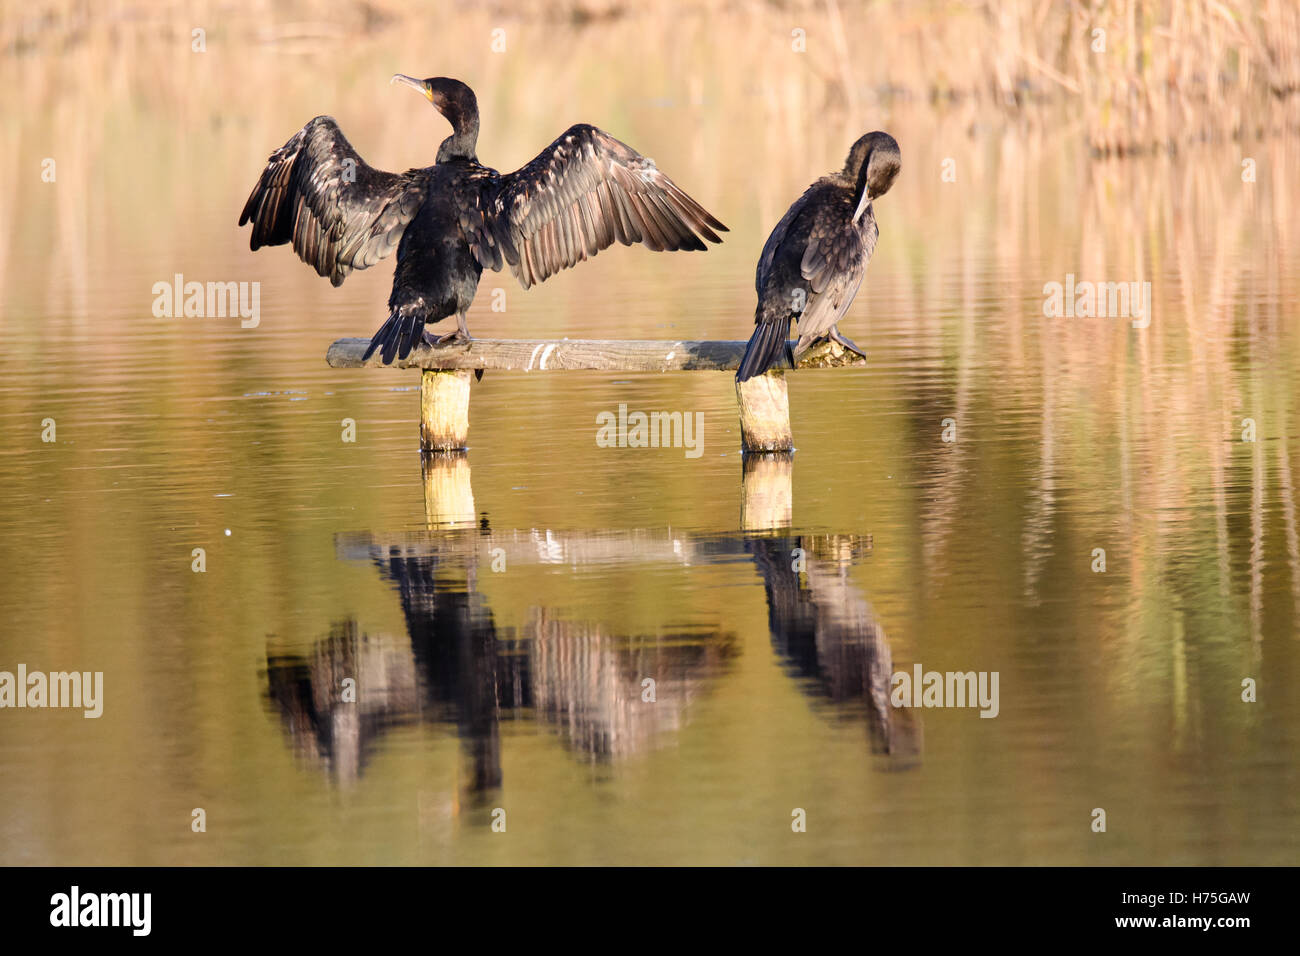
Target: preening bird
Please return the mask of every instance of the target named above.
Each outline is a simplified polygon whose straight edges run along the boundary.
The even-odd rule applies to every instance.
[[[817,181],[791,206],[766,241],[756,271],[757,305],[754,330],[739,368],[736,381],[744,381],[769,370],[789,348],[787,337],[792,322],[797,322],[799,338],[790,356],[791,365],[814,342],[828,337],[865,358],[865,354],[838,330],[837,324],[853,300],[861,284],[879,234],[873,207],[874,200],[889,190],[902,165],[898,144],[889,134],[877,131],[864,135],[853,144],[843,169]]]
[[[422,341],[468,340],[466,319],[482,270],[509,267],[525,288],[614,244],[643,243],[653,250],[703,250],[727,228],[640,153],[588,123],[572,126],[528,164],[507,175],[480,164],[475,152],[480,120],[475,94],[465,83],[441,76],[421,80],[397,73],[391,80],[418,90],[449,120],[453,133],[440,144],[434,166],[394,174],[373,168],[360,157],[330,116],[317,116],[273,153],[244,207],[238,224],[252,223],[251,248],[291,243],[296,253],[337,287],[353,269],[363,269],[398,251],[387,321],[373,336],[365,357],[381,348],[384,364],[406,356]],[[455,314],[458,330],[435,340],[426,337],[425,327]]]

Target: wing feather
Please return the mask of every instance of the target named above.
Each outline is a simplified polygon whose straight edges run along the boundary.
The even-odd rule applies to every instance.
[[[870,206],[863,215],[868,220],[860,225],[852,222],[850,207],[824,207],[818,210],[801,263],[801,273],[808,282],[812,291],[803,313],[798,317],[799,349],[830,332],[848,310],[860,287],[878,238],[879,231]]]
[[[427,177],[418,169],[399,175],[372,168],[359,156],[330,116],[315,117],[269,157],[268,163],[242,210],[238,224],[252,223],[250,248],[290,243],[298,256],[338,286],[353,269],[365,269],[391,254],[427,196]]]
[[[654,166],[653,162],[598,128],[583,123],[570,128],[528,164],[501,178],[498,191],[486,201],[485,220],[503,257],[525,288],[596,254],[617,241],[625,245],[642,242],[654,251],[706,249],[704,241],[721,242],[717,232],[727,228]],[[500,263],[475,250],[484,267],[499,268]]]

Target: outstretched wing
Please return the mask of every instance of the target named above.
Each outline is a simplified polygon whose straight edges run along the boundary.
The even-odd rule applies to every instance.
[[[617,240],[625,245],[643,242],[653,250],[705,250],[701,237],[715,243],[722,241],[714,230],[727,231],[725,226],[680,188],[648,159],[595,126],[580,124],[571,127],[527,165],[500,178],[498,191],[486,198],[482,225],[491,235],[469,237],[482,265],[500,269],[502,255],[525,288],[598,253]]]
[[[852,223],[853,203],[838,203],[816,209],[800,266],[801,275],[809,282],[810,292],[804,311],[798,316],[799,348],[827,335],[844,315],[856,295],[875,247],[879,232],[871,206],[864,209],[862,223]]]
[[[297,255],[338,287],[352,270],[368,268],[391,253],[427,195],[427,177],[419,170],[396,174],[374,169],[362,160],[331,117],[319,115],[271,155],[240,216],[239,225],[252,222],[251,249],[290,242]]]

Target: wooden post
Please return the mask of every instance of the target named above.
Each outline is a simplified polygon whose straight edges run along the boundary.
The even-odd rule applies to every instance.
[[[792,485],[793,455],[788,452],[773,453],[747,453],[743,456],[742,481],[741,528],[745,531],[769,531],[789,528],[792,524]]]
[[[473,372],[467,369],[444,371],[425,369],[422,374],[421,397],[421,448],[428,453],[465,450],[469,421],[469,393]]]
[[[463,451],[425,452],[422,456],[422,475],[424,483],[426,521],[429,527],[461,526],[476,523],[476,514],[471,482],[471,472],[467,454]]]
[[[735,385],[740,414],[742,446],[746,452],[789,452],[794,449],[789,414],[788,393],[784,370],[773,370]]]

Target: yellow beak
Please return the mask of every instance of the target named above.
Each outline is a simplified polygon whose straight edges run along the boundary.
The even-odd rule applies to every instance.
[[[421,80],[400,73],[393,75],[389,84],[399,83],[406,85],[420,92],[427,99],[432,103],[432,90]]]

